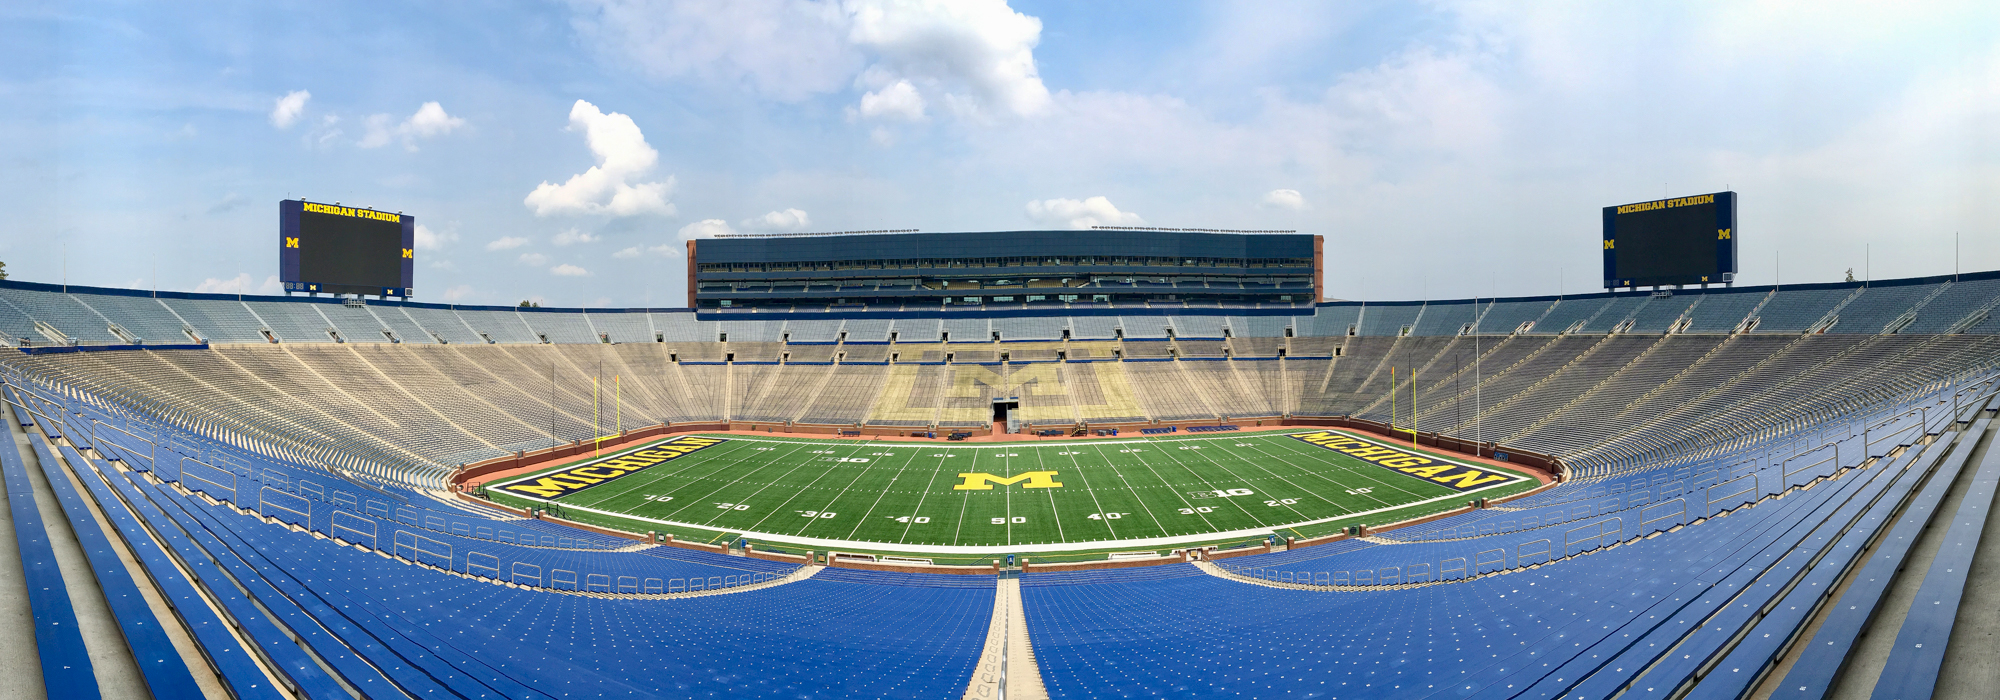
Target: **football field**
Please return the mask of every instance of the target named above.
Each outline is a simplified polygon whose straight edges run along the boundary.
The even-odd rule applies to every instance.
[[[711,532],[745,536],[757,541],[925,553],[1048,552],[1121,545],[1145,547],[1268,534],[1313,536],[1353,522],[1380,524],[1459,507],[1472,499],[1531,490],[1538,481],[1521,473],[1340,431],[1309,431],[1234,433],[1154,439],[992,443],[838,441],[739,435],[684,435],[487,484],[485,493],[504,503],[555,507],[565,517],[694,538]]]

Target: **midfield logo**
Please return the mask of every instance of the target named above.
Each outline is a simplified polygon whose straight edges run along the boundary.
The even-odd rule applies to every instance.
[[[678,438],[628,453],[590,462],[501,486],[501,490],[521,495],[546,499],[554,499],[573,494],[592,487],[725,441],[721,439],[689,436]]]
[[[1022,488],[1062,488],[1062,483],[1052,480],[1059,473],[1055,471],[1029,471],[1010,477],[1001,477],[986,473],[961,473],[957,475],[965,481],[952,487],[956,490],[990,490],[994,487],[989,482],[1010,485],[1025,481]]]

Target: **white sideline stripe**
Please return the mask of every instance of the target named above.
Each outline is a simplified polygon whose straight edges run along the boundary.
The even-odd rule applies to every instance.
[[[1189,535],[1119,540],[1099,540],[1033,545],[1000,545],[968,546],[900,544],[890,542],[813,538],[731,529],[678,521],[665,520],[571,504],[509,492],[510,497],[556,505],[562,508],[651,523],[711,531],[736,532],[742,537],[774,543],[816,547],[940,554],[974,554],[1049,553],[1099,549],[1109,547],[1155,547],[1197,543],[1230,538],[1275,534],[1279,529],[1307,526],[1468,497],[1474,494],[1527,481],[1530,477],[1505,470],[1516,479],[1468,491],[1449,494],[1420,501],[1402,503],[1377,509],[1273,526]],[[857,443],[819,443],[790,440],[767,440],[748,438],[741,441],[794,444],[853,445]],[[1195,438],[1191,440],[1218,439],[1240,439],[1247,436],[1239,435],[1226,438]],[[1289,434],[1270,430],[1274,437],[1289,438]],[[1308,432],[1334,431],[1353,436],[1348,432],[1331,429],[1316,429]],[[1469,465],[1446,459],[1465,468]],[[526,475],[514,481],[527,480]]]

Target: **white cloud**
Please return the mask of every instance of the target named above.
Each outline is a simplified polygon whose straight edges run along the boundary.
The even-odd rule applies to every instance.
[[[261,284],[256,282],[250,273],[244,272],[233,278],[207,278],[193,290],[198,293],[275,295],[282,292],[282,286],[277,275],[268,276]]]
[[[655,255],[669,258],[678,257],[684,244],[677,242],[651,246],[633,246],[622,249],[613,254],[613,258],[626,259],[638,258],[646,255]]]
[[[1304,210],[1307,206],[1300,192],[1292,189],[1276,189],[1264,195],[1260,203],[1266,206],[1288,209],[1296,211]]]
[[[725,85],[744,85],[767,97],[788,101],[855,88],[868,92],[859,102],[862,116],[918,119],[926,102],[946,103],[959,114],[985,116],[992,111],[1019,116],[1035,116],[1047,108],[1051,96],[1038,74],[1033,53],[1042,29],[1040,20],[1013,10],[1004,0],[721,0],[578,0],[571,3],[580,35],[609,58],[666,80],[695,79]]]
[[[607,57],[664,79],[694,78],[724,84],[741,84],[769,97],[790,101],[841,89],[863,65],[864,60],[846,38],[847,17],[836,2],[816,0],[578,0],[570,4],[577,16],[572,20],[586,44],[606,53]]]
[[[787,209],[771,211],[761,216],[739,222],[739,226],[745,230],[779,232],[794,232],[803,230],[811,224],[807,212],[794,208]]]
[[[484,248],[489,251],[497,251],[513,249],[520,247],[530,242],[526,237],[503,237],[488,243]]]
[[[269,115],[270,124],[279,129],[287,129],[298,119],[311,96],[309,92],[304,90],[297,90],[289,93],[275,100],[273,108]]]
[[[423,224],[418,224],[415,228],[415,242],[417,250],[438,250],[458,240],[460,236],[455,228],[440,232],[435,231]],[[496,249],[490,243],[488,249]]]
[[[539,266],[545,264],[548,260],[547,256],[542,253],[522,253],[518,259],[522,263],[535,266]]]
[[[908,80],[899,80],[894,83],[877,91],[864,94],[859,103],[859,114],[864,117],[875,118],[893,117],[909,121],[922,121],[926,119],[924,99]]]
[[[702,238],[711,238],[716,236],[735,233],[728,223],[720,219],[705,219],[687,225],[678,230],[677,235],[678,239],[683,241]]]
[[[586,269],[570,264],[561,264],[549,269],[550,273],[560,276],[573,276],[577,277],[588,276],[591,274]]]
[[[891,78],[921,82],[962,113],[974,113],[992,107],[1017,116],[1035,116],[1047,110],[1051,96],[1038,74],[1033,54],[1042,26],[1040,20],[1015,11],[1003,0],[970,0],[949,3],[924,0],[848,0],[842,5],[851,18],[850,41],[873,52],[878,59],[861,80],[892,86]]]
[[[444,111],[439,102],[431,101],[420,106],[419,110],[404,122],[400,127],[407,135],[417,137],[432,137],[446,134],[465,124],[465,119],[450,116]]]
[[[443,293],[442,298],[445,302],[454,303],[470,298],[474,291],[472,287],[468,285],[458,285],[449,288]]]
[[[373,148],[386,145],[395,139],[400,139],[407,150],[415,151],[417,139],[436,137],[447,134],[465,124],[465,119],[449,116],[437,101],[425,102],[413,115],[391,126],[392,116],[385,114],[370,115],[366,120],[367,132],[357,145],[363,148]]]
[[[575,228],[571,228],[557,234],[552,238],[555,246],[565,246],[580,243],[591,243],[601,240],[600,236]]]
[[[665,200],[674,183],[674,178],[652,183],[630,182],[649,173],[657,164],[658,152],[649,145],[638,127],[629,116],[617,112],[605,113],[587,101],[578,100],[571,110],[569,130],[584,131],[587,143],[598,164],[559,185],[544,181],[525,197],[524,203],[539,216],[558,214],[604,214],[615,216],[646,214],[673,215],[676,207]]]
[[[1144,224],[1144,220],[1135,213],[1119,211],[1105,196],[1095,196],[1081,201],[1072,199],[1052,199],[1027,202],[1026,211],[1028,218],[1044,226],[1064,228],[1085,229],[1098,225],[1112,225],[1127,226]]]

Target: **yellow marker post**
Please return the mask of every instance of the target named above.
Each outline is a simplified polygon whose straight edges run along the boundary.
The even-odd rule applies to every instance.
[[[1392,400],[1392,410],[1389,422],[1389,426],[1393,432],[1395,420],[1397,415],[1396,406],[1397,395],[1395,390],[1396,376],[1396,370],[1393,365],[1391,368],[1392,376],[1390,392]]]
[[[596,455],[601,455],[601,414],[599,394],[599,379],[593,376],[593,446]]]

